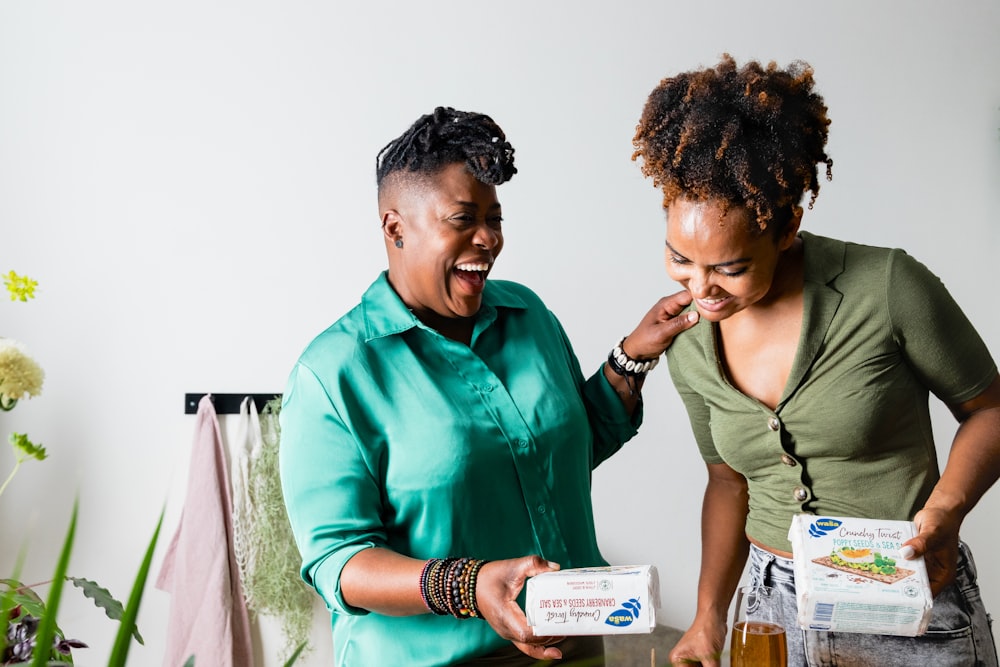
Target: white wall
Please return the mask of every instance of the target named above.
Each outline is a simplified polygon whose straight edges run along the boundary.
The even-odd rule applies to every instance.
[[[52,568],[74,497],[80,499],[80,521],[71,573],[97,580],[124,599],[160,509],[166,504],[166,522],[154,574],[182,504],[194,421],[181,410],[184,392],[280,392],[294,359],[310,338],[352,305],[385,263],[375,210],[374,154],[419,115],[441,104],[490,113],[517,147],[518,177],[500,189],[505,215],[506,249],[494,275],[533,285],[561,318],[589,371],[659,295],[676,289],[663,274],[660,197],[630,160],[632,134],[647,92],[666,74],[716,62],[720,54],[811,63],[833,119],[829,148],[835,172],[803,226],[817,233],[906,248],[940,274],[1000,358],[1000,317],[995,290],[1000,200],[1000,6],[993,0],[844,3],[511,1],[490,4],[431,0],[415,3],[255,2],[81,3],[14,0],[0,4],[0,272],[14,269],[39,279],[38,299],[28,304],[0,302],[0,334],[26,342],[47,373],[44,394],[0,416],[2,431],[26,431],[49,447],[49,461],[26,464],[0,502],[0,575],[8,576],[21,543],[30,545],[26,579],[45,579]],[[647,419],[640,435],[594,475],[594,498],[602,548],[612,562],[655,562],[661,575],[664,622],[685,627],[694,611],[703,469],[666,371],[657,371],[646,384]],[[987,605],[1000,612],[1000,541],[994,528],[1000,492],[994,489],[967,520],[964,535],[977,552]],[[78,653],[78,666],[104,663],[115,627],[73,589],[66,592],[63,628],[93,646]],[[170,597],[150,587],[139,620],[147,645],[133,649],[134,665],[159,665]],[[321,618],[308,665],[330,664],[328,635]],[[940,449],[945,457],[954,423],[938,408]],[[0,454],[0,474],[7,472],[9,454]]]

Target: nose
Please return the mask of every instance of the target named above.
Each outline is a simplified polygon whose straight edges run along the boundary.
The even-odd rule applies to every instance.
[[[497,230],[485,224],[479,226],[473,239],[473,244],[482,249],[491,250],[497,246],[502,241],[502,234]]]
[[[714,286],[711,281],[710,273],[704,270],[694,269],[689,274],[686,287],[694,298],[705,298],[711,296],[712,291]]]

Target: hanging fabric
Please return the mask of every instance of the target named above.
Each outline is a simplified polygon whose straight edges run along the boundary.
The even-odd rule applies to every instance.
[[[188,487],[180,521],[166,552],[156,586],[172,594],[163,667],[178,667],[194,656],[197,667],[253,667],[253,659],[249,619],[233,550],[232,510],[225,451],[218,421],[210,395],[206,395],[199,402],[189,469]]]
[[[260,547],[254,540],[253,522],[255,517],[254,502],[250,486],[250,470],[260,456],[263,444],[261,427],[257,409],[253,397],[247,395],[241,403],[237,437],[230,441],[230,472],[232,491],[232,516],[234,552],[247,606],[250,611],[254,611],[253,588],[247,585],[256,563],[256,554]]]
[[[299,572],[301,557],[294,540],[286,511],[280,482],[278,454],[280,445],[279,415],[281,398],[267,401],[259,417],[259,428],[263,442],[259,455],[251,459],[248,486],[254,513],[253,521],[247,526],[250,543],[254,551],[254,562],[244,583],[252,612],[275,617],[280,620],[285,642],[285,656],[304,643],[308,644],[312,623],[312,612],[317,596],[302,580]]]

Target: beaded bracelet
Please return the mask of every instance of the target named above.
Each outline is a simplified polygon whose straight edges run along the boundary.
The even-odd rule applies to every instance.
[[[650,371],[657,366],[660,360],[659,356],[646,360],[640,360],[632,358],[624,351],[623,346],[625,339],[624,336],[619,343],[611,350],[608,357],[608,361],[611,368],[616,374],[628,377],[643,377]]]
[[[462,558],[430,559],[425,563],[421,572],[419,584],[421,597],[428,610],[437,615],[451,615],[459,619],[472,618],[482,618],[476,602],[476,584],[479,571],[488,561],[464,557]]]

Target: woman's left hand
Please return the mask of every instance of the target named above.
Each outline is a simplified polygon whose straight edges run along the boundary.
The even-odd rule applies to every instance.
[[[681,291],[658,300],[642,319],[633,332],[628,335],[624,344],[624,349],[627,355],[636,359],[649,359],[659,357],[672,342],[675,336],[693,326],[698,320],[698,313],[694,309],[683,317],[678,317],[691,302],[692,296],[686,291]]]
[[[561,659],[562,652],[555,645],[563,638],[555,637],[536,636],[517,600],[528,578],[544,572],[559,570],[559,565],[547,561],[538,556],[528,556],[520,558],[487,562],[479,572],[476,589],[477,605],[484,620],[502,637],[510,641],[522,652],[540,661]]]
[[[957,570],[960,518],[945,510],[930,506],[926,506],[914,516],[914,523],[918,532],[915,537],[903,543],[904,548],[908,546],[912,548],[914,557],[924,556],[924,558],[932,593],[935,596],[944,588],[955,580]]]

